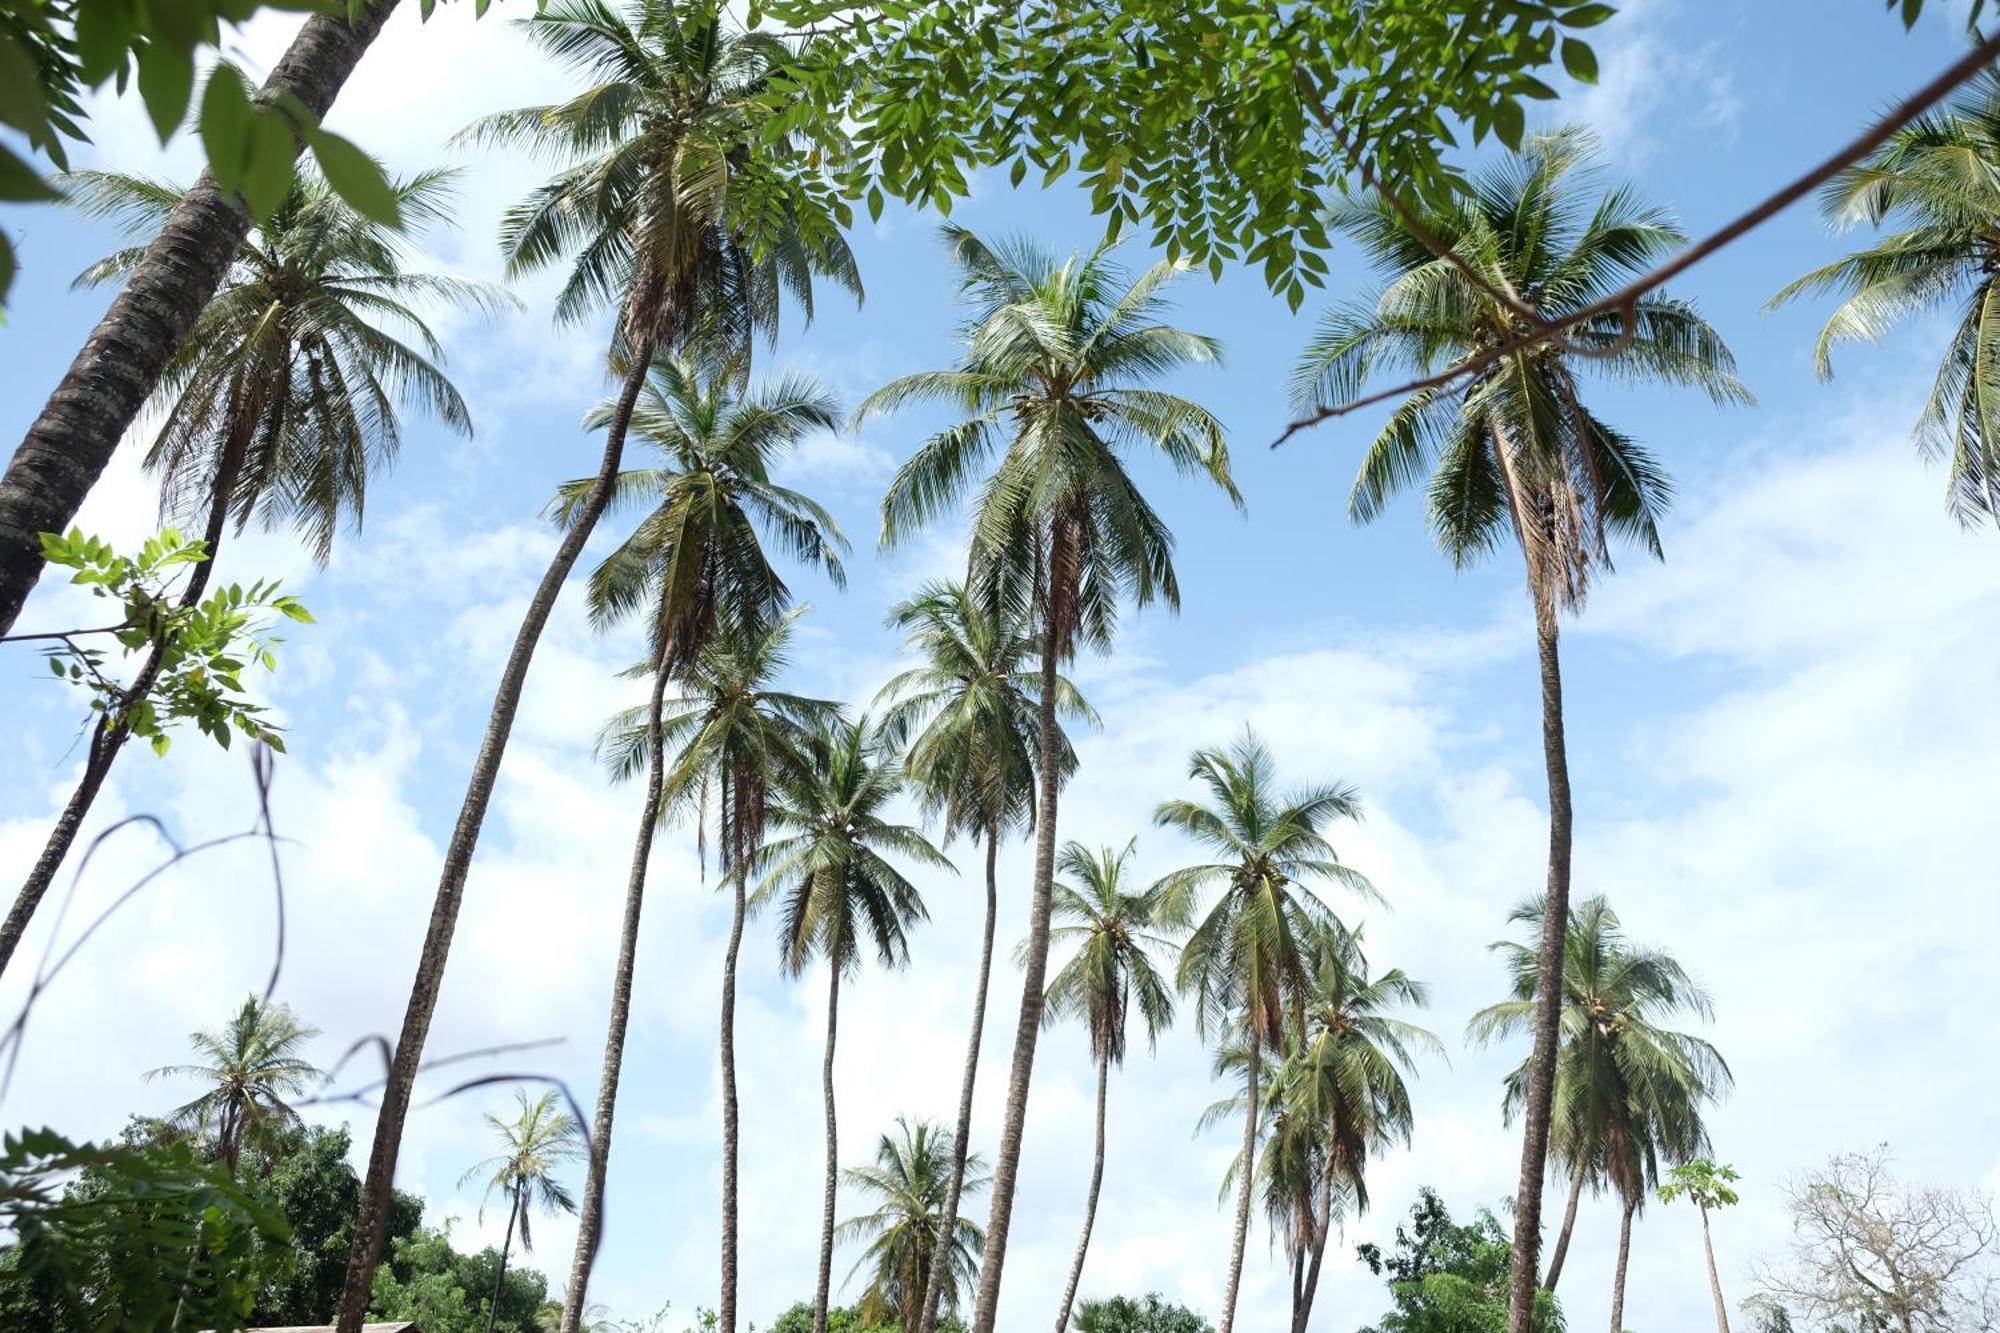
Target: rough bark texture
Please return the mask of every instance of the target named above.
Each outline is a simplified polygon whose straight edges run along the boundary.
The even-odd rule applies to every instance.
[[[823,1094],[825,1125],[825,1171],[819,1261],[813,1316],[813,1333],[826,1333],[832,1262],[838,1176],[838,1151],[834,1073],[835,1065],[840,969],[836,961],[829,960],[830,973],[826,1040],[823,1061]]]
[[[387,1221],[402,1130],[440,989],[468,872],[538,641],[568,576],[609,499],[618,470],[631,413],[651,360],[652,342],[648,338],[635,348],[607,433],[601,465],[575,521],[563,537],[529,605],[506,664],[456,826],[450,840],[404,1018],[384,1086],[337,1319],[337,1333],[359,1333],[368,1305]]]
[[[489,1303],[489,1315],[486,1333],[493,1333],[497,1320],[497,1313],[504,1282],[515,1224],[522,1205],[518,1200],[510,1208],[509,1217],[493,1288]]]
[[[731,927],[724,961],[719,1044],[722,1087],[723,1141],[721,1225],[721,1287],[718,1313],[720,1333],[735,1333],[738,1277],[738,1183],[739,1117],[734,1055],[734,1024],[736,976],[746,909],[744,848],[735,848],[729,872],[734,895]]]
[[[1570,889],[1572,808],[1565,744],[1556,612],[1545,596],[1538,595],[1536,609],[1545,756],[1550,813],[1550,841],[1545,903],[1538,961],[1536,998],[1521,1167],[1515,1196],[1516,1208],[1510,1290],[1509,1333],[1531,1333],[1534,1310],[1541,1237],[1541,1204],[1545,1176],[1561,1001],[1561,967]]]
[[[1627,1201],[1622,1211],[1618,1252],[1614,1275],[1610,1321],[1610,1333],[1623,1333],[1623,1310],[1631,1236],[1632,1221],[1636,1205]]]
[[[1543,1283],[1544,1289],[1553,1293],[1561,1276],[1578,1211],[1581,1193],[1584,1183],[1583,1173],[1579,1171],[1572,1176],[1562,1227],[1550,1261],[1547,1275]]]
[[[667,676],[663,662],[656,661],[647,722],[648,780],[629,875],[598,1096],[593,1122],[584,1191],[580,1206],[578,1237],[564,1299],[559,1333],[579,1333],[590,1273],[602,1232],[602,1211],[616,1102],[629,1017],[636,954],[651,847],[659,820],[663,783],[661,723]]]
[[[1231,1333],[1233,1326],[1249,1231],[1255,1161],[1256,1129],[1259,1112],[1260,1040],[1253,1024],[1250,1030],[1246,1068],[1246,1113],[1242,1154],[1239,1165],[1239,1184],[1231,1256],[1217,1333]]]
[[[1022,1144],[1028,1096],[1037,1040],[1042,1023],[1048,957],[1060,774],[1056,712],[1057,669],[1060,646],[1057,615],[1047,614],[1045,618],[1039,705],[1039,758],[1035,864],[1024,964],[1023,992],[1009,1077],[1008,1095],[993,1178],[992,1206],[986,1233],[972,1333],[993,1333]]]
[[[252,223],[240,200],[224,196],[205,172],[179,203],[58,384],[0,478],[0,635],[10,630],[43,567],[38,534],[67,529],[198,314],[216,292]],[[350,26],[344,13],[308,19],[262,87],[260,102],[294,96],[318,117],[324,115],[398,1],[376,0]]]
[[[1105,1130],[1109,1064],[1108,1051],[1099,1051],[1097,1061],[1097,1087],[1093,1168],[1087,1195],[1085,1212],[1077,1250],[1067,1282],[1055,1327],[1055,1333],[1066,1333],[1072,1308],[1080,1280],[1093,1227],[1105,1162]]]
[[[109,714],[101,714],[91,734],[83,776],[52,830],[45,845],[0,929],[0,973],[2,977],[35,911],[69,853],[82,824],[130,734],[121,721],[115,725]],[[199,603],[210,580],[226,528],[230,504],[247,448],[242,432],[234,430],[215,477],[203,536],[208,558],[190,567],[188,582],[177,599],[183,610]],[[164,663],[165,645],[154,646],[122,696],[121,715],[150,693]]]
[[[1711,1291],[1716,1313],[1718,1333],[1730,1333],[1727,1310],[1719,1280],[1709,1223],[1708,1210],[1703,1206],[1700,1211],[1705,1254]]]
[[[955,1132],[952,1166],[939,1233],[944,1239],[935,1252],[928,1272],[918,1328],[919,1333],[934,1333],[951,1252],[950,1238],[955,1234],[968,1150],[977,1070],[981,1047],[997,913],[997,830],[986,831],[986,911],[980,963],[975,991],[973,1014]]]

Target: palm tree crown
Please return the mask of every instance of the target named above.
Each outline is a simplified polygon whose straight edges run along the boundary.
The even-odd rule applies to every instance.
[[[546,1090],[531,1100],[525,1091],[516,1090],[516,1115],[507,1121],[488,1112],[483,1119],[502,1144],[502,1151],[471,1166],[460,1179],[460,1184],[483,1178],[486,1183],[482,1204],[498,1192],[510,1208],[512,1234],[518,1234],[523,1251],[532,1251],[531,1217],[534,1212],[575,1212],[573,1197],[556,1173],[585,1154],[580,1122],[562,1107],[554,1090]]]
[[[892,1313],[902,1329],[914,1329],[927,1276],[940,1250],[948,1183],[954,1159],[953,1133],[926,1121],[911,1122],[899,1115],[894,1133],[881,1136],[872,1165],[844,1170],[845,1182],[875,1197],[874,1211],[841,1222],[838,1238],[868,1242],[853,1271],[871,1270],[863,1300],[864,1317],[873,1323]],[[983,1231],[969,1220],[957,1218],[944,1251],[941,1304],[949,1313],[958,1311],[962,1293],[976,1281]],[[974,1152],[967,1157],[962,1191],[975,1194],[987,1185],[984,1160]]]
[[[1819,196],[1824,216],[1839,229],[1861,224],[1896,227],[1873,245],[1815,270],[1788,285],[1773,298],[1773,306],[1804,296],[1832,292],[1843,298],[1819,334],[1814,357],[1821,378],[1831,378],[1831,351],[1837,342],[1880,339],[1898,320],[1942,305],[1955,308],[1956,328],[1912,437],[1924,458],[1949,460],[1948,507],[1967,527],[2000,514],[2000,422],[1991,419],[1990,394],[2000,382],[2000,355],[1990,334],[2000,302],[2000,74],[1988,69],[1962,98],[1905,126],[1865,159],[1834,177]]]
[[[266,1003],[252,995],[221,1030],[196,1030],[188,1039],[202,1062],[167,1066],[148,1072],[147,1078],[195,1079],[209,1085],[205,1092],[169,1113],[168,1122],[184,1132],[214,1132],[218,1151],[233,1175],[243,1147],[267,1143],[274,1132],[300,1123],[288,1099],[300,1097],[323,1080],[323,1072],[299,1053],[320,1031],[301,1023],[288,1005]]]
[[[1080,1017],[1088,1026],[1094,1057],[1114,1065],[1124,1062],[1128,1014],[1136,1007],[1150,1046],[1173,1019],[1174,1006],[1170,985],[1154,958],[1173,949],[1169,941],[1154,932],[1165,923],[1166,891],[1157,885],[1136,893],[1125,887],[1126,870],[1136,849],[1136,838],[1119,851],[1106,846],[1094,852],[1074,840],[1066,844],[1059,859],[1058,870],[1075,881],[1054,886],[1052,940],[1076,944],[1076,952],[1049,982],[1046,1021]]]

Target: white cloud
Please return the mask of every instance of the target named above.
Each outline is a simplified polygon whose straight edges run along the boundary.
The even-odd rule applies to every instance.
[[[1557,105],[1556,115],[1566,122],[1579,121],[1595,129],[1613,159],[1628,167],[1647,159],[1665,138],[1694,132],[1711,139],[1733,137],[1742,106],[1722,42],[1693,43],[1675,26],[1682,16],[1677,0],[1645,0],[1620,6],[1618,16],[1590,36],[1600,64],[1596,84],[1573,87]]]

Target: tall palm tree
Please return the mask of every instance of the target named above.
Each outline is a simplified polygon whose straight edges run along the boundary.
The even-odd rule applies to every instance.
[[[317,176],[302,175],[268,220],[242,240],[221,289],[193,323],[151,397],[158,421],[145,462],[160,479],[163,512],[202,535],[208,557],[192,566],[179,601],[190,608],[201,600],[226,534],[255,518],[298,528],[316,559],[325,562],[343,516],[360,525],[370,473],[392,464],[402,435],[400,411],[420,408],[463,435],[472,429],[464,402],[439,367],[443,351],[419,310],[430,302],[490,308],[506,298],[480,283],[407,271],[401,236],[351,209]],[[90,736],[83,774],[0,929],[0,972],[4,970],[128,737],[131,711],[147,699],[165,660],[167,645],[153,647],[117,703],[100,714]],[[63,178],[68,201],[86,213],[115,220],[131,233],[151,232],[172,214],[183,194],[173,185],[130,175],[84,172]],[[453,172],[432,171],[396,184],[396,199],[408,235],[448,217]],[[79,287],[126,281],[147,258],[145,248],[132,246],[91,265],[76,279]]]
[[[206,174],[163,215],[158,233],[131,265],[131,280],[119,291],[36,418],[0,479],[0,635],[10,630],[44,563],[38,534],[66,531],[122,439],[153,395],[167,367],[236,262],[253,220],[245,203]],[[318,123],[394,9],[398,0],[377,0],[308,18],[263,84],[258,100],[274,105],[296,105]],[[294,139],[287,147],[295,156],[301,144]]]
[[[661,733],[667,687],[730,625],[764,628],[784,613],[792,594],[764,549],[767,535],[804,562],[824,569],[837,584],[845,581],[837,550],[845,544],[833,517],[811,499],[771,481],[771,464],[809,431],[836,427],[838,411],[829,396],[808,381],[788,378],[759,392],[737,395],[732,378],[685,359],[659,358],[632,416],[632,428],[663,455],[663,466],[620,473],[617,494],[651,506],[633,533],[598,566],[589,580],[589,612],[599,629],[642,611],[650,612],[652,686],[647,707],[647,783],[629,876],[577,1242],[564,1302],[567,1319],[580,1320],[602,1224],[601,1212],[650,852],[662,806],[667,759]],[[556,501],[559,520],[583,503],[591,484],[587,479],[563,486]],[[606,404],[591,417],[590,425],[609,418]]]
[[[1583,402],[1584,373],[1699,388],[1719,403],[1750,401],[1726,345],[1690,303],[1654,291],[1630,309],[1573,325],[1562,342],[1543,342],[1501,358],[1476,375],[1415,393],[1398,407],[1366,453],[1348,505],[1356,522],[1375,519],[1393,494],[1425,479],[1429,525],[1453,564],[1465,567],[1511,538],[1522,552],[1536,627],[1550,821],[1546,898],[1550,908],[1540,948],[1541,986],[1516,1205],[1509,1306],[1509,1333],[1527,1333],[1533,1316],[1559,1007],[1559,976],[1570,881],[1572,802],[1564,736],[1558,634],[1561,615],[1580,611],[1593,578],[1610,569],[1610,538],[1630,539],[1656,558],[1661,554],[1657,522],[1671,489],[1665,471],[1643,447],[1599,418]],[[1377,369],[1402,365],[1431,370],[1504,345],[1531,328],[1518,303],[1550,319],[1592,304],[1686,239],[1668,217],[1621,186],[1598,192],[1590,170],[1594,149],[1587,135],[1571,131],[1532,138],[1520,155],[1489,168],[1449,211],[1425,224],[1466,266],[1438,257],[1387,201],[1376,199],[1345,209],[1337,220],[1365,249],[1387,280],[1375,301],[1344,306],[1330,313],[1297,370],[1294,391],[1303,404],[1344,401]]]
[[[1198,1030],[1227,1032],[1233,1023],[1243,1026],[1244,1132],[1233,1244],[1219,1329],[1231,1333],[1248,1232],[1258,1129],[1262,1053],[1284,1050],[1287,1033],[1302,1030],[1320,933],[1337,925],[1335,915],[1310,887],[1316,883],[1340,885],[1372,899],[1376,893],[1365,877],[1340,862],[1324,831],[1336,820],[1359,818],[1359,799],[1353,788],[1335,783],[1281,791],[1271,753],[1248,728],[1229,748],[1200,748],[1191,756],[1189,776],[1204,789],[1208,800],[1170,799],[1156,808],[1155,823],[1177,830],[1222,859],[1176,869],[1161,880],[1163,920],[1191,920],[1195,896],[1213,887],[1219,893],[1183,944],[1176,983],[1194,999]]]
[[[982,1231],[968,1220],[949,1218],[946,1209],[954,1172],[965,1172],[958,1191],[976,1193],[988,1184],[980,1155],[961,1152],[950,1134],[928,1121],[911,1122],[898,1116],[895,1133],[881,1136],[872,1166],[849,1168],[843,1173],[847,1183],[874,1196],[878,1204],[872,1212],[841,1222],[836,1238],[869,1242],[852,1271],[873,1270],[861,1303],[865,1320],[875,1324],[893,1315],[898,1329],[915,1329],[927,1296],[928,1275],[942,1263],[945,1311],[956,1314],[961,1292],[975,1282]]]
[[[597,0],[552,0],[519,22],[529,39],[580,74],[589,86],[569,102],[490,116],[465,132],[473,141],[524,144],[569,164],[502,219],[501,238],[510,276],[571,261],[556,313],[565,322],[579,322],[604,305],[615,307],[611,362],[624,379],[605,423],[604,454],[525,612],[507,661],[445,860],[379,1112],[339,1317],[339,1333],[359,1333],[383,1239],[398,1146],[470,866],[535,648],[563,584],[615,489],[626,433],[656,350],[678,350],[696,342],[713,358],[746,374],[754,334],[775,335],[783,291],[809,311],[814,279],[823,276],[859,294],[853,261],[834,224],[777,165],[794,157],[789,142],[764,132],[773,107],[767,95],[772,69],[788,57],[782,42],[741,31],[720,0],[636,0],[624,11]],[[719,1313],[722,1333],[736,1333],[734,1182],[727,1182]]]
[[[758,857],[766,872],[757,897],[782,896],[780,945],[783,967],[796,978],[816,956],[825,960],[828,970],[828,1008],[823,1070],[826,1162],[819,1269],[814,1308],[814,1333],[826,1333],[839,1168],[834,1073],[841,980],[859,969],[864,943],[872,943],[884,967],[899,967],[908,961],[907,931],[928,916],[919,891],[886,857],[893,856],[956,873],[952,864],[916,828],[890,822],[884,812],[900,793],[904,774],[868,719],[827,724],[811,737],[805,763],[780,784],[768,818],[785,835],[765,844]]]
[[[1126,886],[1126,873],[1137,846],[1134,838],[1120,851],[1106,846],[1095,852],[1073,840],[1064,845],[1058,868],[1076,884],[1058,882],[1054,889],[1052,941],[1074,942],[1077,950],[1049,982],[1046,1013],[1049,1021],[1077,1019],[1087,1026],[1097,1073],[1094,1156],[1081,1233],[1055,1324],[1056,1333],[1067,1330],[1092,1231],[1105,1162],[1105,1124],[1109,1071],[1125,1059],[1127,1019],[1136,1007],[1150,1048],[1173,1019],[1174,1005],[1169,982],[1160,972],[1154,955],[1170,952],[1172,944],[1154,932],[1167,923],[1163,917],[1164,891],[1157,886],[1133,893]]]
[[[1046,981],[1059,788],[1058,667],[1083,643],[1106,648],[1114,637],[1120,598],[1178,606],[1179,592],[1171,561],[1172,536],[1126,471],[1126,456],[1156,450],[1184,471],[1201,473],[1238,503],[1220,422],[1186,398],[1147,386],[1178,369],[1218,359],[1215,342],[1164,323],[1164,288],[1181,268],[1160,262],[1129,284],[1103,248],[1059,262],[1025,241],[990,245],[960,227],[945,229],[973,312],[964,331],[966,353],[956,368],[899,378],[862,402],[856,419],[921,400],[940,401],[963,413],[963,419],[926,441],[898,472],[883,500],[883,542],[887,546],[950,513],[997,451],[993,472],[979,490],[973,517],[968,582],[1037,627],[1040,637],[1035,865],[1021,1001],[972,1333],[993,1333]]]
[[[946,839],[961,833],[985,845],[986,904],[979,969],[953,1145],[955,1154],[944,1204],[944,1228],[950,1232],[957,1224],[990,975],[997,911],[997,850],[1003,833],[1032,819],[1035,764],[1039,758],[1036,657],[1039,642],[1030,625],[1003,606],[983,604],[961,583],[930,583],[889,612],[889,625],[907,631],[906,648],[920,655],[924,663],[896,675],[878,694],[884,737],[904,750],[906,773],[929,813],[941,817]],[[948,1251],[936,1254],[913,1333],[932,1333],[948,1274]],[[1094,724],[1097,716],[1066,678],[1057,676],[1058,714]],[[1066,776],[1076,761],[1066,736],[1058,736],[1059,765]]]
[[[1994,420],[1989,396],[2000,383],[2000,352],[1990,334],[2000,305],[2000,74],[1989,69],[1957,100],[1906,125],[1865,159],[1838,174],[1820,193],[1821,212],[1837,230],[1861,224],[1894,228],[1870,246],[1808,273],[1779,291],[1771,305],[1831,292],[1842,298],[1816,340],[1815,366],[1822,379],[1832,378],[1831,351],[1837,342],[1879,339],[1905,317],[1941,307],[1951,308],[1957,322],[1931,392],[1912,434],[1922,457],[1948,460],[1947,505],[1965,527],[2000,516],[2000,420]]]
[[[523,1253],[532,1253],[531,1217],[536,1209],[549,1213],[577,1211],[574,1197],[554,1173],[585,1154],[579,1121],[560,1106],[555,1091],[546,1089],[532,1102],[525,1091],[516,1090],[517,1109],[513,1120],[503,1120],[489,1113],[483,1118],[502,1143],[502,1151],[470,1167],[459,1181],[461,1186],[480,1177],[487,1181],[480,1211],[496,1191],[507,1203],[508,1221],[489,1305],[487,1333],[493,1332],[512,1243],[518,1226]]]
[[[1562,1031],[1553,1098],[1553,1137],[1574,1161],[1597,1162],[1621,1200],[1621,1228],[1610,1328],[1620,1333],[1632,1220],[1659,1177],[1660,1165],[1687,1162],[1709,1151],[1701,1109],[1731,1086],[1730,1070],[1713,1046],[1701,1038],[1659,1026],[1677,1012],[1711,1020],[1714,1010],[1707,994],[1670,954],[1631,945],[1607,900],[1599,895],[1578,904],[1567,927],[1564,950]],[[1493,944],[1509,965],[1512,998],[1476,1013],[1467,1030],[1470,1039],[1486,1044],[1532,1028],[1539,971],[1538,948],[1511,940]],[[1530,1075],[1525,1064],[1509,1075],[1503,1107],[1510,1121],[1528,1103]],[[1546,909],[1539,896],[1516,908],[1509,920],[1538,933]],[[1568,1247],[1567,1226],[1558,1251]]]
[[[320,1032],[302,1023],[288,1006],[250,996],[223,1028],[198,1030],[188,1038],[200,1062],[162,1067],[148,1072],[147,1078],[195,1079],[207,1085],[206,1091],[169,1113],[167,1123],[186,1133],[213,1132],[216,1147],[230,1175],[234,1177],[243,1147],[268,1144],[274,1132],[300,1123],[288,1099],[300,1097],[323,1080],[322,1072],[299,1052]]]

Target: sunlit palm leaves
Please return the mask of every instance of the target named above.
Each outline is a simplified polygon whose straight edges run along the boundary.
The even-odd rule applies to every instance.
[[[1105,847],[1094,851],[1074,841],[1063,846],[1057,869],[1069,879],[1054,888],[1052,942],[1073,945],[1076,951],[1048,983],[1046,1021],[1077,1020],[1087,1025],[1094,1057],[1115,1065],[1124,1062],[1129,1015],[1136,1010],[1150,1046],[1173,1019],[1174,1004],[1170,982],[1160,970],[1160,959],[1171,955],[1174,946],[1160,934],[1167,891],[1158,885],[1135,892],[1127,885],[1127,871],[1137,840],[1120,849]]]
[[[301,1023],[286,1004],[266,1004],[254,996],[247,999],[223,1029],[192,1032],[188,1038],[200,1062],[162,1067],[149,1072],[147,1078],[193,1079],[209,1085],[205,1092],[169,1113],[168,1122],[185,1133],[213,1132],[217,1149],[233,1175],[243,1147],[266,1144],[274,1132],[300,1123],[289,1099],[299,1098],[322,1081],[322,1072],[299,1053],[319,1032]]]
[[[555,1174],[584,1156],[583,1138],[579,1122],[563,1108],[556,1091],[546,1090],[531,1100],[525,1091],[516,1091],[516,1114],[509,1120],[487,1113],[483,1119],[502,1145],[502,1151],[475,1164],[462,1175],[460,1184],[483,1179],[486,1184],[481,1207],[497,1193],[506,1201],[523,1251],[532,1251],[531,1216],[536,1212],[574,1212],[575,1204],[567,1187]]]
[[[870,1273],[862,1301],[864,1317],[875,1323],[892,1314],[902,1329],[915,1329],[925,1280],[939,1249],[947,1189],[954,1158],[953,1134],[929,1122],[898,1118],[896,1132],[880,1137],[873,1165],[845,1170],[845,1183],[874,1197],[874,1211],[841,1222],[837,1238],[869,1242],[852,1271]],[[957,1313],[963,1292],[970,1290],[976,1278],[983,1231],[969,1220],[957,1219],[946,1252],[940,1305],[946,1312]],[[976,1153],[967,1156],[963,1192],[976,1193],[988,1185],[984,1160]]]

